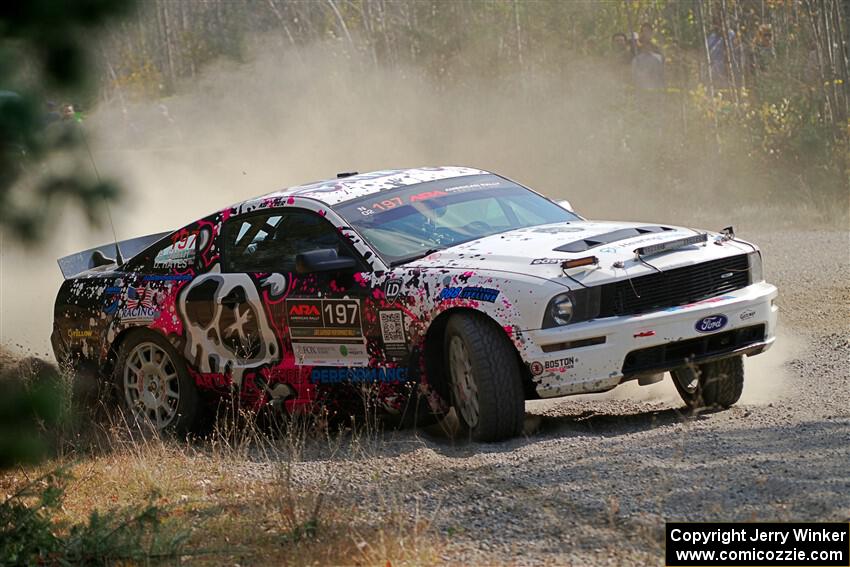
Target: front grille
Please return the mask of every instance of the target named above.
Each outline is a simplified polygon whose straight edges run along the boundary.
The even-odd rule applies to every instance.
[[[733,351],[763,342],[765,335],[765,325],[761,324],[709,335],[692,339],[664,344],[658,346],[632,351],[626,356],[622,370],[623,374],[627,375],[650,370],[656,370],[660,371],[683,366],[689,361],[695,361]]]
[[[689,304],[749,286],[748,257],[744,254],[632,278],[601,285],[600,310],[599,317],[639,314],[660,309]]]

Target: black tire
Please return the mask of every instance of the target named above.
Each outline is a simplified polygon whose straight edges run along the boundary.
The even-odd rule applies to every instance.
[[[145,421],[156,430],[173,433],[181,436],[198,431],[202,418],[201,400],[195,384],[189,373],[184,359],[164,337],[152,331],[140,329],[132,332],[121,344],[113,373],[113,383],[116,389],[118,402],[125,411],[127,419],[137,421]],[[125,382],[125,370],[134,373],[127,367],[137,349],[144,350],[143,345],[152,345],[168,355],[168,362],[162,363],[165,369],[171,368],[176,377],[167,381],[172,384],[176,383],[178,396],[174,405],[174,414],[160,427],[147,412],[154,411],[159,416],[159,410],[147,410],[146,415],[150,420],[143,420],[130,402],[129,389]],[[139,389],[145,389],[143,383]],[[173,374],[169,369],[168,374]]]
[[[481,442],[499,441],[519,435],[523,429],[525,410],[525,400],[517,354],[505,333],[485,317],[474,313],[453,314],[447,324],[444,339],[445,367],[452,402],[459,419],[467,428],[473,440]],[[452,370],[457,360],[452,358],[452,346],[458,340],[467,355],[469,372],[464,373],[475,392],[469,392],[468,398],[476,400],[478,412],[477,420],[467,418],[464,412],[464,402],[458,398],[454,377],[461,369]]]
[[[743,388],[744,379],[743,356],[736,356],[702,364],[680,368],[672,371],[673,381],[680,395],[689,408],[693,409],[706,408],[727,408],[735,404],[740,398]],[[690,383],[691,387],[685,386]]]

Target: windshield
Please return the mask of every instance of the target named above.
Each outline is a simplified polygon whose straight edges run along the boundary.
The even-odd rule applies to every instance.
[[[545,198],[513,182],[492,174],[483,174],[450,178],[387,190],[340,204],[334,209],[349,222],[390,265],[397,265],[414,260],[438,250],[509,230],[580,219],[573,214]]]

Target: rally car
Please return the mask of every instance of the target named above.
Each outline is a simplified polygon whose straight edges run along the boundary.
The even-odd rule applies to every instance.
[[[378,404],[391,415],[411,411],[434,418],[454,409],[474,440],[493,442],[522,432],[525,400],[606,391],[630,379],[652,384],[668,370],[685,403],[693,407],[729,407],[740,398],[744,375],[742,358],[763,352],[775,342],[777,289],[763,280],[760,249],[736,237],[730,227],[718,233],[663,224],[592,221],[504,176],[468,167],[425,167],[414,169],[339,174],[337,178],[282,190],[223,209],[174,231],[92,249],[59,260],[66,279],[57,295],[52,343],[57,359],[91,370],[103,381],[115,385],[130,414],[158,428],[187,432],[196,427],[211,399],[227,394],[254,408],[270,403],[288,412],[305,412],[349,399],[368,384]]]

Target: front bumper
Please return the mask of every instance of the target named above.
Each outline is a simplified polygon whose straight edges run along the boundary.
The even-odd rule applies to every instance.
[[[610,317],[556,328],[527,331],[523,357],[531,372],[536,392],[542,398],[605,391],[634,375],[664,371],[682,365],[685,358],[698,362],[740,354],[755,355],[769,348],[775,340],[778,307],[774,304],[778,293],[775,286],[761,282],[723,295],[692,304],[634,316]],[[710,316],[724,316],[726,323],[708,333],[696,330],[696,323]]]

